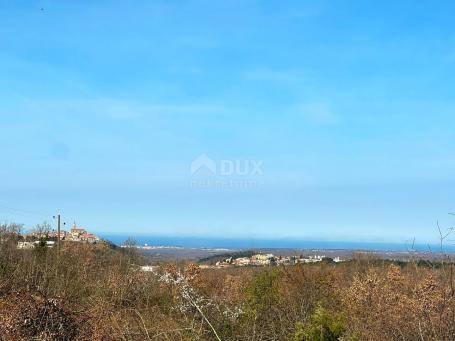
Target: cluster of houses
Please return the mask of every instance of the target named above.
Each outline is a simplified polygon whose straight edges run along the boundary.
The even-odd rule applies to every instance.
[[[248,266],[258,266],[281,265],[289,265],[303,263],[313,263],[320,262],[328,258],[324,255],[317,255],[305,257],[301,256],[288,256],[284,257],[280,256],[275,256],[269,253],[267,254],[256,254],[250,257],[243,257],[235,258],[231,257],[224,260],[216,263],[216,267],[220,268],[224,267],[239,266],[237,267]],[[342,261],[339,257],[335,257],[332,261],[337,263]]]
[[[45,231],[41,232],[36,231],[24,235],[23,241],[19,241],[16,248],[23,249],[29,249],[33,248],[43,240],[45,241],[47,246],[50,247],[54,246],[59,237],[57,231],[53,230],[49,231]],[[99,237],[87,231],[85,228],[78,227],[75,222],[73,226],[69,232],[64,230],[60,230],[60,240],[65,241],[79,242],[96,243],[102,241]]]
[[[100,238],[94,234],[93,234],[89,232],[85,229],[83,228],[77,227],[75,223],[71,229],[70,232],[64,231],[61,231],[61,237],[60,235],[61,240],[73,241],[78,242],[82,242],[95,243],[100,241]],[[62,233],[63,232],[63,236]]]

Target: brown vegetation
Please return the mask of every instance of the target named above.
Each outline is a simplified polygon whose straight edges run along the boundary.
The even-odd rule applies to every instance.
[[[107,245],[63,244],[59,255],[56,249],[40,247],[34,250],[16,250],[14,233],[3,233],[0,245],[0,340],[295,340],[455,340],[455,308],[451,263],[442,267],[420,266],[416,263],[396,265],[391,262],[359,258],[343,264],[319,264],[262,268],[240,268],[200,270],[196,265],[178,264],[162,266],[157,273],[141,272],[137,266],[143,260],[132,250],[113,249]]]

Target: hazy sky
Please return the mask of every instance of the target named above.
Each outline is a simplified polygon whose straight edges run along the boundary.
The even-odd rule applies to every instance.
[[[389,241],[402,242],[415,236],[419,242],[431,241],[437,236],[436,219],[446,228],[452,223],[447,213],[455,210],[455,46],[454,1],[430,1],[0,1],[0,148],[2,155],[0,194],[0,218],[25,223],[28,227],[48,219],[59,210],[68,224],[75,220],[95,232],[262,237]],[[217,166],[216,175],[206,169],[193,174],[190,163],[204,153]],[[225,167],[238,164],[249,174],[232,173]]]

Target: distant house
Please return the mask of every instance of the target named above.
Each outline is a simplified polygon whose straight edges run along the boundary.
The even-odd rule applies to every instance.
[[[84,228],[78,227],[75,222],[67,237],[66,236],[66,240],[73,241],[95,243],[100,241],[99,237],[91,233],[90,233]]]
[[[80,240],[83,241],[91,243],[95,243],[99,241],[99,239],[96,235],[86,232],[79,236]]]
[[[17,249],[32,249],[39,245],[42,242],[40,241],[36,241],[32,242],[18,242],[17,245]],[[45,242],[45,245],[48,247],[54,247],[56,243],[54,242],[56,241],[49,241],[49,240]]]
[[[73,226],[70,231],[70,234],[73,239],[77,239],[82,235],[86,233],[86,230],[83,228],[78,228],[75,222],[74,222]]]
[[[47,247],[51,247],[55,246],[56,242],[54,241],[48,241],[50,240],[46,241],[46,245]],[[34,242],[37,244],[40,242]]]
[[[313,255],[315,256],[310,256],[307,258],[300,258],[299,261],[301,263],[312,263],[321,262],[327,256],[323,255]]]
[[[142,266],[140,267],[140,271],[147,272],[156,272],[159,268],[159,266],[152,266],[148,265],[146,266]]]
[[[297,263],[296,258],[297,257],[291,256],[293,257],[289,256],[284,257],[280,256],[276,259],[276,263],[281,265],[286,264],[293,264]]]
[[[251,264],[251,262],[250,258],[246,257],[241,257],[243,258],[238,258],[233,261],[233,264],[237,266],[246,266]]]
[[[251,257],[251,260],[254,265],[270,265],[274,259],[274,255],[272,254],[256,254]]]
[[[17,245],[17,249],[33,249],[34,247],[35,246],[33,242],[18,242]]]

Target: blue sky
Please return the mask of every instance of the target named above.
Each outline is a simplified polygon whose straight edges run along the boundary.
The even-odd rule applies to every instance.
[[[228,237],[390,241],[402,242],[415,236],[419,242],[432,242],[437,236],[436,219],[446,228],[452,223],[448,212],[455,211],[455,31],[453,2],[413,1],[246,1],[0,1],[0,146],[2,153],[0,193],[0,218],[33,226],[60,211],[68,224],[74,220],[96,232],[133,234],[139,233]],[[203,153],[216,163],[260,161],[262,174],[191,174],[191,162]]]

